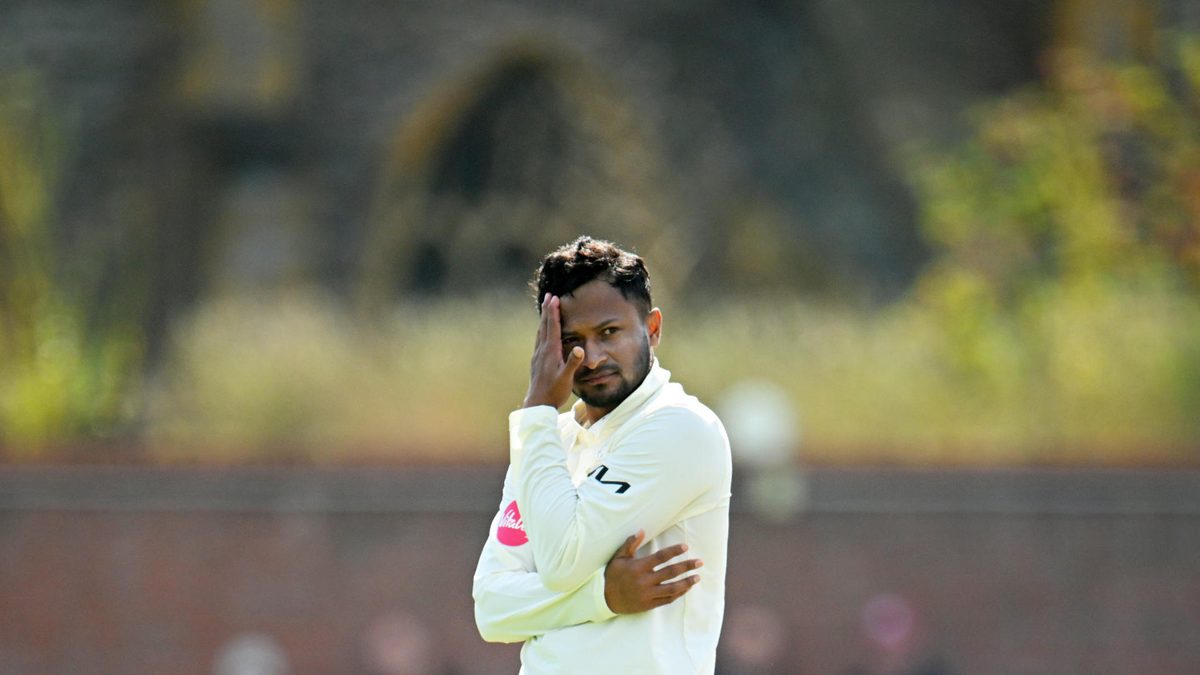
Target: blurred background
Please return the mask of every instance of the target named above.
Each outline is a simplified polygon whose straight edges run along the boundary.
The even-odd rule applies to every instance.
[[[644,0],[640,2],[425,0],[0,0],[0,673],[515,673],[516,647],[483,644],[471,623],[470,576],[498,501],[507,452],[505,417],[524,395],[536,315],[526,283],[543,253],[586,232],[644,255],[666,320],[660,358],[680,382],[724,416],[737,462],[722,673],[1186,673],[1200,661],[1200,216],[1200,4],[1192,0]]]

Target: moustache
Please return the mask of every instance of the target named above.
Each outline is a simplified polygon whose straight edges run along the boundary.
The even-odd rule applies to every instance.
[[[619,368],[613,367],[607,367],[598,369],[585,371],[581,370],[577,372],[574,378],[576,382],[581,382],[593,378],[606,375],[619,375]]]

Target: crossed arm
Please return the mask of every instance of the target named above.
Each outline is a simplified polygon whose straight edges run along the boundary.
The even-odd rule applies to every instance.
[[[501,506],[491,524],[491,533],[482,551],[473,581],[476,623],[482,637],[488,642],[520,642],[558,629],[583,623],[605,621],[619,614],[642,612],[674,601],[690,588],[691,581],[664,582],[700,565],[699,560],[688,560],[663,566],[668,561],[681,555],[687,548],[683,545],[670,546],[645,557],[635,557],[635,552],[644,540],[644,533],[640,532],[627,538],[608,563],[597,568],[579,587],[564,592],[548,589],[534,567],[532,552],[527,544],[515,547],[504,545],[495,533],[502,521],[505,508],[515,497],[512,487],[513,472],[511,468],[505,481]]]
[[[673,602],[694,586],[697,577],[689,577],[669,583],[664,582],[701,565],[699,560],[687,560],[662,566],[687,550],[685,545],[675,545],[639,558],[633,554],[644,539],[644,532],[629,537],[605,567],[597,571],[579,587],[567,592],[548,590],[536,571],[528,571],[504,560],[503,552],[485,550],[473,583],[476,623],[483,638],[490,642],[519,642],[562,628],[583,623],[607,620],[618,614],[640,613]]]

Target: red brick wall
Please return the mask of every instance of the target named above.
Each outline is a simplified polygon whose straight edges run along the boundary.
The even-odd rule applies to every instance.
[[[110,471],[64,483],[53,475],[4,470],[0,480],[0,673],[212,673],[222,648],[246,632],[271,638],[295,673],[387,673],[381,662],[390,657],[392,672],[516,673],[516,647],[483,644],[473,630],[469,581],[498,490],[494,472],[443,472],[407,485],[404,471],[331,476],[365,488],[355,497],[340,494],[321,473],[302,475],[299,488],[311,501],[286,501],[267,488],[277,474],[170,473],[167,487],[158,473]],[[772,525],[740,511],[733,516],[722,673],[1191,673],[1200,659],[1200,519],[1184,501],[1156,511],[1154,480],[1127,492],[1125,514],[1106,501],[1092,513],[1069,509],[983,509],[967,500],[959,510],[910,508],[916,497],[890,501],[891,512],[844,500],[817,474],[812,510],[789,524]],[[406,510],[402,502],[439,479],[450,511],[418,505]],[[882,493],[902,494],[912,476],[881,474]],[[393,475],[394,502],[377,482]],[[267,490],[245,499],[247,483]]]

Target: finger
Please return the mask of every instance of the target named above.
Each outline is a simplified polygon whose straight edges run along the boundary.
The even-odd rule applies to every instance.
[[[655,567],[672,559],[680,555],[688,550],[687,544],[678,544],[660,550],[643,558],[642,560],[647,560]]]
[[[681,596],[690,590],[699,582],[700,578],[698,575],[693,575],[674,582],[657,586],[652,597],[653,601],[662,601],[662,604],[666,604]]]
[[[662,568],[654,572],[654,579],[664,582],[692,570],[697,569],[703,566],[703,562],[698,559],[692,559],[669,565]]]
[[[632,558],[639,547],[644,540],[645,536],[644,530],[639,530],[636,534],[629,536],[614,555],[614,558]]]
[[[542,343],[545,339],[548,332],[549,312],[549,303],[552,296],[547,292],[543,297],[541,304],[541,309],[540,318],[538,326],[537,339],[538,344]]]
[[[543,313],[549,315],[547,321],[547,339],[553,344],[561,344],[561,324],[560,299],[556,296],[550,296],[548,293],[548,307],[549,311]]]
[[[636,550],[632,546],[636,540],[636,535],[631,535],[621,544],[610,559],[610,562],[619,559],[632,557],[632,550]]]
[[[562,376],[569,376],[573,377],[574,374],[582,364],[586,353],[582,347],[575,346],[568,355],[566,360],[563,365]]]

